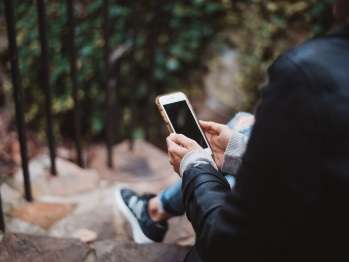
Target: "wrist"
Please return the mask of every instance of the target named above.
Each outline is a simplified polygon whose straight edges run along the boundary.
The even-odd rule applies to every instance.
[[[234,131],[233,130],[224,154],[222,168],[221,167],[222,172],[230,174],[236,174],[237,171],[241,164],[242,158],[243,155],[246,149],[248,138],[244,135],[243,135],[238,132]]]
[[[213,159],[212,158],[211,154],[207,151],[203,149],[194,149],[196,150],[192,150],[185,154],[180,163],[180,170],[179,175],[182,177],[185,171],[190,168],[202,164],[207,164],[211,165],[216,168],[216,166]]]

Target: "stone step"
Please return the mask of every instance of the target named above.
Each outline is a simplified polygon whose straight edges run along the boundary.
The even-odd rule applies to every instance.
[[[27,234],[32,234],[64,238],[79,238],[89,242],[108,240],[132,241],[129,226],[119,211],[114,197],[116,188],[124,185],[140,193],[144,192],[157,193],[168,186],[174,183],[179,179],[168,162],[168,156],[163,152],[145,141],[136,141],[133,152],[129,150],[127,141],[114,146],[114,169],[107,169],[106,164],[106,154],[104,146],[96,145],[90,147],[89,154],[88,169],[83,169],[68,160],[57,158],[58,177],[52,177],[49,173],[49,160],[47,155],[41,155],[31,161],[30,167],[32,176],[33,191],[35,198],[33,203],[27,203],[22,196],[22,175],[20,171],[14,176],[12,183],[4,183],[0,188],[2,194],[7,228],[8,232]],[[168,244],[193,245],[194,241],[193,229],[185,216],[171,219],[169,230],[165,238],[164,242]]]
[[[91,245],[85,244],[77,239],[54,238],[52,237],[28,235],[24,234],[6,234],[2,239],[0,243],[0,262],[28,262],[26,261],[37,262],[47,261],[54,262],[95,262],[99,261],[110,262],[133,262],[137,261],[148,262],[178,262],[183,260],[189,249],[188,247],[182,247],[171,244],[153,244],[141,245],[130,242],[110,240],[102,241],[98,241]]]
[[[44,235],[56,237],[69,238],[80,236],[79,232],[87,230],[94,232],[97,240],[117,239],[118,240],[132,240],[130,228],[124,217],[119,211],[118,207],[115,200],[115,191],[121,184],[117,184],[114,186],[101,187],[96,190],[72,196],[44,196],[31,203],[21,203],[6,210],[6,216],[7,228],[9,232]],[[182,216],[171,219],[169,230],[164,241],[166,243],[174,243],[182,245],[192,245],[194,241],[194,234],[191,226],[186,217]],[[4,202],[7,206],[7,197]],[[6,192],[11,191],[8,188]]]

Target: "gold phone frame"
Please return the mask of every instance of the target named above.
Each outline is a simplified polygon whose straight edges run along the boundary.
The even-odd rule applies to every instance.
[[[173,92],[175,93],[170,93],[162,95],[157,96],[155,100],[155,102],[160,113],[165,123],[167,128],[170,133],[176,133],[170,120],[167,115],[163,106],[160,102],[160,98],[162,97],[176,95],[180,95],[184,97],[184,100],[187,104],[199,129],[200,132],[205,140],[206,143],[211,154],[213,153],[211,146],[208,141],[205,134],[201,128],[197,117],[189,100],[187,96],[182,92]],[[183,100],[179,100],[175,102],[182,101]]]

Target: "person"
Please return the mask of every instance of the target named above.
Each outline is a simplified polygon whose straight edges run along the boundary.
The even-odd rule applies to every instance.
[[[348,261],[347,240],[349,233],[349,213],[346,209],[349,199],[349,26],[348,19],[349,3],[345,0],[337,0],[334,4],[334,14],[344,25],[327,35],[312,39],[281,55],[268,70],[269,82],[263,91],[261,102],[256,113],[256,119],[248,145],[237,174],[235,188],[231,190],[223,176],[212,164],[212,160],[208,155],[205,161],[198,153],[203,151],[196,142],[182,135],[171,135],[167,138],[170,161],[175,169],[182,177],[182,197],[187,216],[196,232],[196,245],[187,256],[186,261]]]
[[[140,195],[126,187],[117,188],[115,194],[117,205],[131,227],[133,240],[137,243],[141,243],[162,242],[168,229],[168,220],[173,217],[184,215],[185,211],[183,204],[181,187],[183,182],[179,179],[175,184],[170,186],[158,194],[144,194]],[[217,155],[216,161],[221,168],[222,173],[232,189],[234,185],[235,181],[234,175],[241,162],[241,157],[244,152],[254,121],[254,115],[244,112],[239,112],[234,117],[226,126],[210,122],[201,122],[204,131],[209,139],[215,134],[219,132],[222,134],[217,141],[211,139],[212,146],[220,146],[223,144],[229,144],[229,147],[224,146],[224,154]]]

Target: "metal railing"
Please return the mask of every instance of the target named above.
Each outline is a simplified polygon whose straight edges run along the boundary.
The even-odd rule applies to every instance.
[[[11,69],[11,77],[15,110],[15,116],[18,138],[20,146],[21,165],[24,179],[24,196],[27,201],[33,201],[31,189],[30,172],[28,165],[28,154],[25,121],[23,107],[23,93],[21,75],[18,58],[18,48],[16,40],[16,25],[14,4],[12,0],[3,0],[5,13],[8,42],[8,47]],[[45,98],[45,116],[46,132],[50,161],[50,170],[52,175],[57,175],[56,162],[56,145],[53,130],[52,101],[52,95],[50,83],[49,56],[48,52],[47,21],[46,7],[45,0],[36,0],[36,4],[38,20],[38,33],[41,53],[40,56],[40,86]],[[81,111],[79,97],[79,84],[77,78],[77,53],[75,40],[76,20],[74,14],[74,0],[66,0],[68,31],[69,61],[70,65],[70,79],[72,86],[72,93],[74,104],[74,135],[75,147],[77,158],[77,164],[82,167],[84,166],[81,138]],[[115,100],[114,82],[110,80],[110,71],[111,71],[109,59],[110,55],[110,18],[108,14],[109,4],[109,0],[103,0],[102,15],[103,13],[103,22],[104,54],[106,97],[106,140],[107,162],[108,167],[113,168],[113,143],[114,137],[113,122],[111,118]],[[1,196],[0,191],[0,231],[5,231],[5,223],[2,209]]]
[[[46,121],[47,137],[50,156],[51,166],[51,174],[56,175],[57,173],[55,161],[56,154],[55,151],[55,141],[53,133],[52,122],[52,112],[51,103],[52,105],[51,96],[51,89],[49,81],[50,76],[49,67],[48,47],[47,36],[46,32],[47,30],[46,26],[47,22],[45,2],[44,0],[37,0],[38,23],[39,27],[39,33],[41,48],[41,79],[42,79],[41,83],[41,87],[45,95],[45,103]]]
[[[0,231],[5,232],[5,222],[3,212],[2,206],[1,191],[0,194]]]
[[[12,0],[4,0],[6,21],[7,29],[9,54],[11,66],[11,76],[13,88],[13,95],[15,106],[16,123],[17,127],[18,137],[20,145],[20,149],[21,161],[24,179],[24,185],[25,197],[27,201],[32,201],[32,197],[28,164],[28,155],[26,133],[25,125],[24,121],[23,102],[23,92],[21,82],[21,78],[18,63],[18,51],[17,47],[15,25],[13,2]]]

